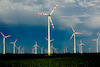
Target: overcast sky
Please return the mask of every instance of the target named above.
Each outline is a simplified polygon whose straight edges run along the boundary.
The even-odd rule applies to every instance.
[[[65,48],[63,47],[68,47],[68,52],[73,52],[73,37],[70,41],[70,38],[73,32],[71,28],[71,24],[75,30],[75,31],[83,33],[84,34],[78,35],[76,35],[76,43],[80,43],[80,39],[86,44],[83,46],[83,50],[84,52],[88,52],[88,48],[91,48],[91,51],[94,52],[96,51],[96,44],[95,40],[93,43],[92,39],[96,39],[98,37],[97,33],[100,32],[100,11],[100,0],[0,0],[0,31],[4,33],[6,35],[10,34],[11,36],[11,37],[6,39],[6,52],[11,53],[12,53],[12,46],[9,42],[13,41],[18,38],[18,42],[16,44],[17,46],[21,46],[20,45],[25,47],[25,52],[27,53],[31,53],[32,46],[35,44],[35,41],[38,41],[38,45],[41,47],[44,47],[44,49],[47,49],[47,42],[45,39],[46,36],[47,38],[47,16],[43,16],[36,14],[39,13],[47,13],[49,14],[57,4],[58,2],[59,4],[59,5],[51,16],[52,19],[55,27],[55,30],[52,29],[52,25],[51,28],[51,39],[55,39],[54,43],[54,47],[57,48],[58,48],[59,52],[63,52],[61,51]],[[0,36],[0,53],[2,53],[2,36]],[[40,50],[41,49],[37,50],[40,51]],[[100,52],[100,47],[99,50]]]

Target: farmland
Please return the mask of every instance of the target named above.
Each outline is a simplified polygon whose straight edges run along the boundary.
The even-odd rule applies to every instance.
[[[37,54],[39,55],[28,54],[20,55],[14,54],[16,55],[11,54],[7,54],[3,55],[1,53],[0,58],[0,67],[100,67],[100,62],[99,64],[100,60],[100,57],[99,59],[100,55],[100,54],[53,54],[52,56],[48,56],[45,54],[41,55]]]

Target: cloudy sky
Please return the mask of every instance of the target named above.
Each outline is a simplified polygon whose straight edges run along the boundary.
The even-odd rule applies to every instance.
[[[11,42],[15,40],[16,39],[18,39],[16,45],[19,46],[25,47],[25,52],[27,53],[31,53],[32,47],[35,43],[35,41],[37,41],[39,46],[42,47],[44,47],[44,49],[47,49],[47,42],[45,39],[46,36],[47,38],[47,16],[36,15],[38,14],[36,13],[50,13],[58,2],[59,4],[59,5],[52,15],[52,17],[51,15],[55,28],[55,30],[52,29],[52,25],[51,28],[51,39],[55,39],[53,43],[55,48],[58,48],[58,51],[61,52],[66,48],[64,47],[68,47],[68,52],[73,52],[73,37],[70,41],[70,38],[73,32],[71,28],[71,24],[75,30],[76,31],[83,33],[84,34],[78,35],[76,35],[76,43],[80,43],[80,39],[82,40],[85,45],[83,46],[83,50],[84,52],[88,52],[88,48],[91,48],[91,52],[95,52],[96,50],[96,42],[93,42],[92,39],[96,39],[98,37],[97,33],[100,32],[100,11],[100,0],[0,0],[0,31],[4,33],[6,35],[11,35],[11,37],[7,38],[6,41],[6,52],[8,53],[12,53],[12,48],[13,46],[8,42]],[[0,53],[2,53],[2,46],[3,48],[2,41],[2,34],[0,37]],[[40,52],[40,49],[37,50]],[[100,52],[100,47],[99,50]]]

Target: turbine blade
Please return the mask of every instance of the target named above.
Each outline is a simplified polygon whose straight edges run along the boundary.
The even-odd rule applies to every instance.
[[[79,46],[80,46],[80,44],[76,44]]]
[[[99,35],[97,39],[99,39],[100,37],[100,35]]]
[[[8,35],[6,36],[4,37],[6,38],[11,36],[12,35]]]
[[[75,32],[75,34],[81,34],[83,33]]]
[[[42,13],[38,13],[36,14],[43,15],[47,15],[49,14]]]
[[[96,41],[96,39],[92,39],[92,41]]]
[[[53,29],[55,29],[51,18],[50,16],[49,19],[51,23]]]
[[[17,38],[15,41],[16,44],[17,40]]]
[[[70,38],[70,40],[71,40],[74,34],[74,32]]]
[[[6,36],[1,32],[0,32],[3,37]]]
[[[44,38],[47,40],[48,40],[46,37]]]
[[[85,45],[83,42],[82,45]]]
[[[74,33],[75,31],[73,27],[72,25],[71,27],[73,31]]]
[[[14,42],[9,42],[12,44],[14,44]]]
[[[53,39],[49,41],[54,41],[54,39]]]
[[[51,12],[50,15],[52,15],[52,14],[55,10],[59,4],[57,4]]]

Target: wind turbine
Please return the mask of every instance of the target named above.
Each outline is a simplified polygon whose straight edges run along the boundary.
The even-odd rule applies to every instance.
[[[21,50],[21,54],[24,54],[24,46]]]
[[[66,48],[66,54],[67,52],[67,46]]]
[[[40,47],[41,51],[41,54],[43,54],[43,48],[45,47]]]
[[[44,49],[45,53],[48,53],[47,49]]]
[[[15,45],[16,47],[15,43],[17,42],[17,38],[14,42],[10,42],[12,45],[13,43],[13,54],[15,54]]]
[[[89,49],[89,54],[91,52],[91,48],[87,48]]]
[[[18,50],[18,54],[20,54],[21,50],[20,51],[21,46],[17,47],[16,45],[16,47]]]
[[[82,45],[86,45],[84,43],[83,44],[81,39],[80,41],[81,53],[82,55]]]
[[[37,47],[40,47],[37,45],[37,41],[36,41],[34,46],[33,46],[35,49],[35,54],[37,54]]]
[[[50,14],[40,13],[36,13],[42,15],[47,15],[48,17],[48,54],[50,57],[50,21],[53,28],[54,29],[55,29],[52,21],[51,16],[52,14],[59,4],[57,4],[55,8],[52,10]]]
[[[12,36],[10,35],[5,36],[2,32],[0,32],[3,37],[3,54],[5,54],[5,40],[6,38]]]
[[[71,37],[70,36],[70,41],[74,35],[74,53],[76,53],[76,45],[75,34],[81,34],[83,33],[75,32],[75,31],[72,26],[71,27],[73,31],[73,33]]]
[[[92,41],[96,41],[96,42],[97,54],[98,52],[98,47],[99,41],[98,41],[100,36],[99,35],[97,39],[92,39]]]
[[[52,42],[52,45],[50,46],[51,50],[50,48],[51,52],[52,55],[53,52],[53,47],[54,49],[53,44]]]
[[[64,55],[66,51],[64,48],[63,52],[64,50]]]
[[[52,48],[54,49],[54,53],[56,53],[57,49],[58,48]]]

